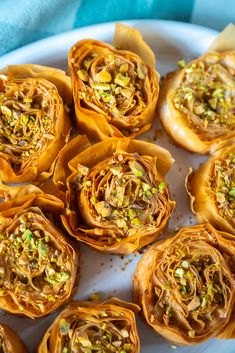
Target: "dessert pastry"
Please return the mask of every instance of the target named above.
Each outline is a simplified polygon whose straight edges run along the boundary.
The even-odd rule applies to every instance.
[[[224,146],[229,140],[235,136],[235,46],[235,26],[229,25],[217,38],[206,53],[200,57],[187,64],[182,60],[180,62],[181,69],[168,74],[164,80],[161,88],[158,105],[158,108],[161,121],[166,131],[177,144],[192,152],[204,154],[210,153]]]
[[[71,296],[77,285],[79,260],[78,249],[54,223],[57,223],[64,208],[64,203],[54,196],[42,193],[36,186],[28,185],[22,188],[14,187],[0,192],[0,195],[4,197],[8,200],[0,204],[0,308],[11,313],[35,318],[47,315],[66,302]]]
[[[235,293],[234,277],[235,273],[235,237],[227,233],[218,231],[208,224],[202,224],[181,229],[175,236],[155,243],[152,247],[147,250],[137,265],[133,281],[135,301],[141,306],[145,320],[159,334],[177,344],[186,345],[191,345],[203,342],[212,337],[229,338],[235,338],[235,307],[234,303]]]
[[[208,222],[220,229],[235,234],[235,145],[233,142],[232,144],[218,151],[209,159],[201,165],[197,171],[193,172],[191,168],[186,180],[186,187],[190,197],[192,210],[196,215],[199,222]]]
[[[173,160],[169,152],[158,146],[146,142],[133,140],[126,138],[121,139],[115,138],[107,138],[107,139],[88,148],[76,155],[76,139],[71,141],[62,151],[55,166],[54,180],[57,186],[66,192],[67,203],[65,213],[62,217],[63,224],[69,233],[77,239],[95,248],[104,252],[126,254],[133,252],[156,240],[165,228],[176,204],[170,199],[168,187],[164,177],[172,165]],[[78,148],[81,148],[81,137],[77,136]],[[72,143],[73,148],[69,148]]]
[[[118,49],[101,41],[89,39],[77,42],[70,50],[68,62],[71,75],[75,108],[76,116],[78,127],[82,129],[92,140],[100,140],[111,136],[122,137],[124,136],[133,137],[149,129],[153,120],[159,91],[159,76],[154,67],[155,63],[154,55],[152,51],[143,40],[140,32],[135,29],[119,24],[116,29],[115,38],[115,44],[122,49]]]
[[[140,345],[139,338],[136,326],[134,311],[140,310],[134,304],[123,302],[114,298],[102,303],[86,302],[75,302],[70,305],[59,315],[46,332],[38,349],[38,353],[62,353],[74,351],[84,353],[98,352],[115,353],[140,353]]]
[[[52,173],[54,162],[60,150],[67,142],[71,127],[67,112],[72,101],[72,97],[70,83],[70,79],[63,71],[53,68],[36,65],[16,65],[9,66],[1,72],[0,79],[0,179],[5,182],[17,183],[38,180],[48,178]]]

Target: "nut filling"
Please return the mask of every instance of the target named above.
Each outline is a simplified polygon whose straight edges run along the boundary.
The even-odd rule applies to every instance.
[[[118,237],[110,237],[108,240],[110,244],[141,232],[148,232],[159,226],[167,211],[167,204],[169,200],[168,188],[166,183],[158,173],[155,166],[154,158],[135,154],[118,154],[98,164],[93,168],[89,169],[83,166],[78,166],[78,172],[76,180],[73,185],[78,192],[78,204],[81,214],[83,213],[83,201],[90,203],[89,212],[91,213],[92,219],[88,225],[99,225],[103,227],[118,229],[115,233]]]
[[[211,140],[217,137],[228,134],[235,130],[235,73],[234,68],[230,68],[223,65],[219,62],[201,61],[198,60],[186,66],[183,80],[175,95],[173,102],[176,109],[185,114],[185,118],[189,124],[203,140]]]
[[[7,155],[14,170],[19,171],[25,168],[32,159],[37,159],[38,157],[55,138],[56,130],[56,113],[58,109],[58,105],[61,101],[56,88],[53,84],[48,81],[41,79],[36,79],[32,78],[23,80],[14,80],[2,75],[0,78],[0,153]]]
[[[103,352],[110,353],[115,352],[124,353],[133,352],[134,345],[130,336],[130,327],[128,327],[128,323],[123,319],[121,314],[105,311],[93,317],[89,315],[86,320],[80,318],[75,315],[72,317],[60,320],[59,325],[61,340],[61,353],[74,352],[84,353]]]
[[[94,53],[95,54],[85,56],[82,63],[74,64],[77,69],[78,78],[82,81],[82,86],[80,94],[80,99],[82,99],[86,105],[97,111],[102,113],[104,110],[112,118],[135,116],[141,114],[144,109],[145,109],[149,99],[146,89],[148,87],[148,83],[146,79],[148,74],[148,69],[142,61],[131,61],[120,56],[111,54],[105,55]]]
[[[46,222],[48,222],[38,207],[32,207],[18,215],[1,229],[0,238],[1,242],[0,247],[0,296],[12,302],[12,306],[17,312],[21,312],[30,316],[43,316],[57,307],[57,303],[63,298],[67,296],[66,292],[71,285],[70,278],[74,269],[72,264],[73,258],[72,248],[65,242],[61,242],[54,234],[46,230],[51,228]]]
[[[234,219],[235,215],[235,155],[233,152],[223,156],[223,158],[215,160],[211,174],[210,178],[210,182],[215,194],[216,204],[219,211],[222,216],[229,220],[229,221],[235,228],[235,223]]]

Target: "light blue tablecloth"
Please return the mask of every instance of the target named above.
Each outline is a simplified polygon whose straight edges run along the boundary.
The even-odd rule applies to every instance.
[[[167,19],[194,23],[220,30],[224,28],[229,22],[235,22],[235,0],[128,0],[0,0],[0,56],[12,50],[42,38],[83,26],[93,24],[110,21],[129,19]]]

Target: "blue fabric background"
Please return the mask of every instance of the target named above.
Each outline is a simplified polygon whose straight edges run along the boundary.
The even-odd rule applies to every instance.
[[[62,32],[87,25],[110,21],[129,19],[164,19],[190,22],[221,30],[230,22],[235,22],[235,0],[193,0],[87,0],[0,0],[0,56],[14,49],[40,39]]]

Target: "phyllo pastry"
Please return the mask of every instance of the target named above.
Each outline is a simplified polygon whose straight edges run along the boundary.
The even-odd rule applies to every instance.
[[[36,65],[26,65],[19,65],[9,66],[0,73],[0,179],[5,182],[9,182],[14,183],[38,180],[47,178],[52,174],[53,164],[60,150],[67,141],[71,127],[69,118],[67,113],[68,107],[72,102],[72,97],[70,79],[63,71],[53,68]]]
[[[159,99],[159,112],[161,121],[168,134],[172,137],[177,144],[190,151],[203,154],[210,153],[224,145],[228,140],[235,136],[235,27],[231,24],[219,35],[209,48],[209,51],[200,57],[187,64],[182,60],[179,62],[181,69],[167,75],[163,82]]]
[[[89,353],[93,352],[120,353],[140,353],[140,344],[136,324],[134,312],[139,310],[138,306],[125,302],[113,298],[105,302],[75,302],[69,305],[55,320],[46,332],[38,349],[38,353],[57,353],[74,352]]]
[[[81,137],[77,136],[77,140],[72,140],[62,151],[59,157],[55,168],[54,181],[58,187],[65,191],[67,199],[66,211],[62,218],[63,223],[68,232],[77,239],[95,248],[104,252],[126,254],[133,252],[156,240],[165,228],[176,204],[170,199],[168,185],[164,178],[173,163],[173,159],[168,151],[151,143],[123,138],[109,138],[88,148],[80,153],[76,154],[77,148],[81,148]]]
[[[135,301],[142,307],[144,317],[149,325],[159,334],[177,344],[186,345],[191,345],[203,342],[212,337],[223,338],[235,338],[235,332],[235,244],[234,236],[227,233],[218,231],[208,224],[204,224],[183,228],[173,237],[155,243],[143,256],[137,266],[133,280]]]
[[[3,353],[28,353],[28,351],[26,347],[22,341],[17,335],[17,334],[4,324],[0,324],[0,352]]]
[[[191,169],[186,181],[186,187],[190,197],[192,211],[196,214],[197,220],[200,222],[208,222],[220,229],[235,234],[235,145],[233,141],[231,145],[224,148],[214,154],[213,156],[200,166],[198,170],[194,172]]]
[[[115,44],[119,49],[100,41],[90,39],[78,41],[70,50],[68,63],[72,80],[72,84],[76,116],[78,126],[94,140],[100,140],[112,136],[124,136],[133,137],[149,129],[153,120],[159,91],[159,76],[155,69],[155,58],[151,49],[147,46],[138,30],[120,24],[116,26],[115,40]]]
[[[76,289],[78,277],[78,249],[54,223],[58,223],[60,215],[63,211],[64,203],[54,196],[42,193],[37,187],[29,185],[22,188],[16,187],[7,190],[1,191],[1,195],[9,200],[0,204],[0,308],[11,313],[35,318],[44,316],[55,310],[69,299],[74,290]]]

